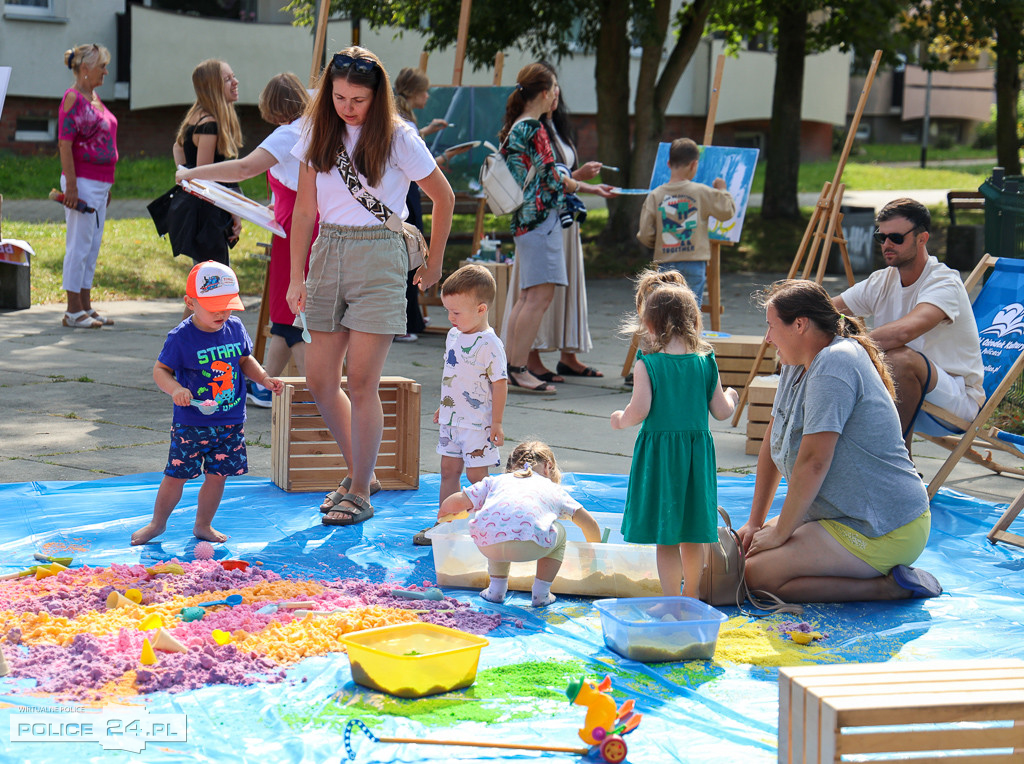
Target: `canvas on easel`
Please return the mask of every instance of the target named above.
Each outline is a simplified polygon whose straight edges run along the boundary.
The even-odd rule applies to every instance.
[[[759,150],[754,148],[712,146],[700,146],[700,157],[694,182],[710,186],[716,178],[723,178],[736,204],[736,214],[728,220],[720,221],[711,216],[708,222],[708,236],[713,241],[739,243],[751,191]],[[660,142],[649,188],[653,189],[668,182],[670,178],[668,161],[671,143]]]

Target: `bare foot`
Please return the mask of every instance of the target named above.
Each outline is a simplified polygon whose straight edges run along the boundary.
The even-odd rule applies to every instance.
[[[227,540],[227,536],[224,534],[217,531],[210,526],[201,527],[197,525],[193,529],[194,536],[203,540],[215,543],[221,543]]]
[[[131,537],[131,545],[142,545],[147,543],[154,538],[162,534],[165,530],[165,525],[159,525],[152,522],[142,528],[134,532]]]

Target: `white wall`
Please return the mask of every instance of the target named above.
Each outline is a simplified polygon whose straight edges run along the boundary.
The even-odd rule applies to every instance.
[[[312,48],[312,30],[283,24],[257,24],[199,18],[132,6],[131,109],[190,104],[194,99],[190,75],[195,65],[210,56],[228,61],[239,78],[240,102],[255,105],[261,89],[274,74],[293,70],[304,82],[309,77]],[[0,23],[0,63],[14,66],[10,91],[12,95],[59,97],[71,81],[61,62],[62,52],[76,42],[100,42],[116,53],[115,13],[124,10],[124,0],[67,0],[68,22],[52,23],[3,19]],[[718,123],[770,117],[775,60],[771,54],[747,52],[726,60],[717,116]],[[843,125],[846,117],[849,55],[835,51],[808,58],[804,88],[803,119]],[[674,93],[667,110],[668,115],[703,116],[706,112],[715,62],[722,43],[704,39]],[[424,38],[416,32],[397,36],[389,30],[370,30],[365,23],[361,31],[362,44],[380,56],[391,73],[419,63]],[[578,55],[556,63],[568,103],[576,114],[593,114],[596,110],[593,56]],[[453,48],[430,55],[427,71],[434,84],[451,84],[454,67]],[[330,53],[350,45],[352,36],[351,22],[338,20],[328,25],[326,49]],[[507,51],[501,84],[512,84],[519,69],[534,59],[521,51]],[[466,66],[462,80],[466,85],[490,85],[495,77],[491,67],[475,71]],[[103,98],[113,98],[113,71],[100,93]],[[638,60],[633,58],[629,64],[635,77]]]
[[[56,16],[51,18],[18,16],[4,8],[4,14],[0,21],[0,65],[9,66],[13,69],[8,94],[12,96],[43,97],[60,98],[75,79],[62,60],[66,50],[80,44],[96,43],[104,46],[116,56],[116,14],[125,10],[125,0],[57,0],[54,5]],[[102,99],[111,100],[114,94],[115,62],[112,62],[106,84],[98,91]]]
[[[770,119],[776,66],[775,56],[768,53],[745,51],[736,58],[726,58],[716,122],[722,123],[750,119]],[[844,125],[846,118],[850,62],[850,55],[833,48],[829,52],[806,57],[803,87],[802,120]],[[714,56],[723,48],[721,41],[713,41]]]

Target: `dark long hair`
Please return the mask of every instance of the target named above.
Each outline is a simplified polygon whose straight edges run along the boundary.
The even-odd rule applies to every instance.
[[[504,123],[499,135],[500,142],[505,140],[513,124],[525,110],[527,104],[543,91],[548,90],[555,84],[556,78],[548,66],[542,63],[532,63],[522,68],[518,74],[515,88],[507,99]]]
[[[339,52],[353,58],[370,59],[377,65],[367,73],[358,73],[353,66],[342,72],[331,63],[322,72],[315,93],[306,112],[310,127],[311,135],[305,159],[317,172],[328,172],[334,166],[346,132],[346,124],[338,115],[333,102],[333,82],[341,78],[354,85],[370,89],[374,95],[351,158],[355,168],[365,176],[369,185],[377,186],[383,175],[391,152],[396,123],[398,119],[389,77],[378,57],[364,47],[352,46]]]
[[[760,295],[759,304],[766,309],[770,304],[785,324],[790,325],[799,317],[807,318],[820,330],[828,335],[854,339],[864,348],[891,396],[896,399],[895,387],[889,367],[880,348],[867,334],[865,326],[858,318],[843,315],[837,309],[826,291],[821,285],[807,279],[792,279],[776,281]]]
[[[555,134],[564,142],[568,143],[576,154],[576,131],[570,119],[570,111],[565,101],[564,94],[560,92],[558,102],[554,111],[543,117],[541,121],[549,133],[554,154],[557,161],[568,165],[568,157],[563,156],[558,141],[554,140]],[[549,63],[542,60],[541,65],[545,66],[557,79],[557,70]],[[577,155],[574,165],[568,168],[572,171],[579,163]]]

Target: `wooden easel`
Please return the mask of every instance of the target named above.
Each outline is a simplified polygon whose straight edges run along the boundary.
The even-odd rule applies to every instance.
[[[461,87],[472,0],[462,0],[461,4],[452,82],[453,87]],[[484,237],[484,225],[486,210],[486,198],[482,195],[457,194],[456,202],[476,202],[475,221],[471,248],[471,252],[477,252]],[[419,296],[419,302],[423,316],[427,317],[429,307],[441,305],[438,283]],[[504,56],[503,52],[499,52],[495,55],[493,86],[500,86],[503,72]],[[427,326],[424,331],[428,333],[446,333],[449,328],[445,326]],[[420,59],[420,69],[426,72],[427,53],[423,52]]]
[[[795,279],[803,264],[800,278],[808,279],[817,259],[815,283],[822,284],[832,242],[838,244],[848,283],[852,286],[855,281],[841,224],[843,216],[840,209],[845,186],[840,181],[853,144],[858,125],[881,57],[881,50],[876,50],[859,99],[834,176],[832,181],[824,184],[786,278]],[[731,424],[736,427],[748,398],[748,389],[766,352],[768,343],[766,337],[762,341],[760,347],[740,396]]]
[[[716,240],[710,240],[710,257],[707,267],[707,285],[709,297],[708,305],[704,305],[702,311],[710,313],[710,323],[713,331],[720,331],[722,307],[720,285],[721,261],[721,244],[726,243],[731,246],[731,242],[723,242]],[[708,146],[712,143],[719,96],[724,67],[725,56],[720,54],[717,60],[702,145]],[[621,376],[626,377],[631,370],[639,344],[639,338],[635,336],[631,341],[623,367]]]

